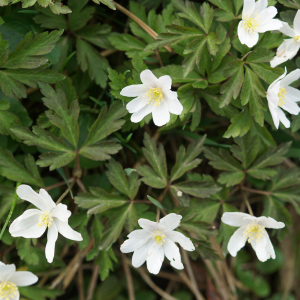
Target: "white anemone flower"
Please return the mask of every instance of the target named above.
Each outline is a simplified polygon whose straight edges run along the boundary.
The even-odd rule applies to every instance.
[[[16,268],[14,264],[7,265],[1,262],[0,263],[0,299],[7,300],[20,300],[20,295],[18,287],[22,287],[32,285],[38,281],[38,277],[32,273],[27,271],[17,271],[16,273]]]
[[[128,238],[121,246],[121,252],[126,253],[134,252],[132,259],[132,265],[136,268],[140,267],[147,260],[147,267],[149,272],[156,275],[160,271],[165,255],[173,267],[180,270],[184,269],[181,259],[179,249],[176,245],[175,242],[179,243],[183,249],[190,251],[194,251],[195,247],[189,238],[185,237],[182,233],[173,230],[179,226],[182,216],[174,213],[171,213],[161,219],[158,223],[145,219],[139,219],[138,223],[142,228],[129,233]]]
[[[126,105],[127,110],[132,113],[131,122],[138,123],[146,116],[151,113],[153,118],[154,124],[157,126],[162,126],[170,121],[170,113],[177,115],[180,115],[183,109],[182,104],[178,101],[177,92],[171,90],[172,80],[170,76],[166,75],[158,78],[149,70],[145,70],[141,72],[140,77],[142,84],[128,86],[122,89],[120,93],[122,96],[131,97],[137,97]]]
[[[270,61],[271,67],[274,67],[273,68],[282,63],[293,58],[297,53],[299,51],[300,45],[300,10],[298,10],[294,19],[293,26],[295,28],[291,28],[286,22],[282,22],[283,25],[279,30],[286,35],[292,38],[290,39],[285,39],[283,43],[279,46],[277,50],[276,55],[272,61]]]
[[[68,224],[68,220],[71,215],[71,211],[67,210],[67,206],[60,203],[57,206],[45,189],[40,189],[39,194],[34,191],[29,185],[20,185],[17,189],[17,194],[20,198],[29,202],[36,206],[39,209],[30,209],[26,211],[20,216],[14,220],[9,229],[9,231],[13,237],[36,238],[40,238],[48,227],[47,242],[45,252],[46,258],[49,263],[53,261],[55,250],[55,244],[58,237],[58,232],[66,238],[77,241],[82,241],[82,237],[81,234],[73,230]]]
[[[285,227],[285,224],[281,222],[278,222],[274,219],[270,217],[255,217],[245,213],[235,212],[231,212],[229,213],[224,213],[221,219],[223,223],[235,227],[239,227],[231,237],[228,244],[227,248],[230,254],[234,257],[236,256],[238,251],[243,247],[244,247],[247,240],[251,245],[260,261],[264,262],[270,258],[276,259],[275,252],[267,231],[264,229],[267,228],[280,229]]]
[[[268,7],[268,0],[258,0],[255,4],[255,0],[244,0],[244,3],[242,15],[242,19],[238,26],[238,36],[241,44],[245,44],[250,48],[254,46],[258,42],[259,34],[264,32],[273,30],[277,30],[283,26],[281,20],[273,19],[277,13],[277,9],[273,6]]]
[[[288,86],[293,82],[300,78],[300,69],[296,69],[286,76],[287,72],[285,68],[285,73],[282,75],[271,84],[268,89],[267,94],[268,105],[274,122],[275,127],[278,129],[280,121],[287,128],[291,127],[290,126],[290,122],[287,118],[285,114],[282,110],[283,109],[290,113],[294,115],[299,115],[300,109],[296,102],[300,101],[300,92],[298,89]]]

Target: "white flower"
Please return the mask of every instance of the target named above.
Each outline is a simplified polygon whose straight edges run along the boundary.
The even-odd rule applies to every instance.
[[[265,229],[266,228],[280,229],[286,226],[283,222],[278,222],[272,218],[263,216],[258,218],[245,213],[235,212],[231,212],[229,213],[224,213],[222,217],[222,222],[230,226],[239,227],[231,237],[228,244],[227,248],[230,254],[234,257],[236,256],[238,251],[244,246],[247,240],[251,245],[256,253],[259,260],[263,262],[271,258],[275,259],[275,254],[273,246],[271,242],[268,234]]]
[[[190,239],[186,237],[181,233],[173,230],[179,226],[182,216],[172,213],[159,220],[159,223],[153,222],[146,219],[139,219],[138,223],[144,229],[139,229],[132,232],[128,235],[128,239],[121,246],[121,252],[126,253],[133,252],[132,265],[137,268],[140,267],[147,259],[147,267],[150,273],[154,274],[158,274],[161,268],[165,255],[173,267],[180,270],[184,268],[181,259],[179,249],[175,244],[175,242],[179,243],[181,247],[188,251],[194,251],[195,249],[193,244]]]
[[[288,86],[293,82],[300,78],[300,69],[296,69],[286,76],[287,71],[272,83],[269,87],[267,92],[267,96],[268,104],[274,123],[275,127],[278,128],[281,121],[285,127],[290,128],[290,122],[282,110],[283,109],[294,115],[298,115],[300,109],[296,102],[300,101],[300,92],[298,89]]]
[[[140,77],[143,84],[133,85],[123,88],[120,94],[127,97],[137,97],[128,103],[126,107],[129,113],[133,113],[131,117],[131,122],[138,123],[146,116],[151,113],[153,118],[154,124],[157,126],[162,126],[170,121],[170,113],[180,115],[183,109],[182,105],[177,98],[177,93],[171,90],[172,80],[170,76],[166,75],[157,79],[150,70],[145,70],[141,72]]]
[[[71,214],[66,205],[60,203],[57,206],[45,189],[40,189],[39,194],[34,191],[29,185],[20,185],[17,189],[17,194],[20,198],[29,202],[36,206],[39,209],[30,209],[26,211],[20,216],[14,220],[9,229],[9,231],[13,237],[36,238],[40,238],[48,227],[47,242],[45,250],[46,258],[49,263],[53,261],[55,249],[55,244],[58,237],[58,232],[66,238],[77,241],[83,240],[81,234],[73,230],[68,224],[68,220]]]
[[[18,289],[18,287],[28,286],[33,284],[38,281],[38,277],[32,273],[27,271],[20,271],[16,272],[16,268],[14,264],[8,265],[3,264],[5,263],[0,262],[0,299],[7,300],[19,300],[20,296]]]
[[[294,28],[291,28],[286,22],[282,22],[283,25],[279,30],[286,35],[292,38],[290,39],[285,39],[283,43],[281,44],[277,50],[276,56],[274,58],[270,63],[271,67],[275,67],[280,64],[284,62],[293,58],[297,53],[300,47],[300,10],[298,10],[294,20]]]
[[[244,0],[244,3],[242,15],[242,19],[238,26],[238,36],[242,44],[246,44],[250,48],[254,46],[258,41],[259,37],[258,33],[262,33],[267,31],[276,30],[283,26],[281,20],[273,19],[277,13],[277,9],[273,6],[268,7],[268,0],[258,0],[255,4],[255,0]]]

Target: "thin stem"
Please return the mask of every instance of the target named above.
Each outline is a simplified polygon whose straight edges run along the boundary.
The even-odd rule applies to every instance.
[[[47,192],[48,191],[58,187],[60,187],[67,184],[67,182],[63,181],[58,183],[57,183],[44,188]],[[73,179],[74,178],[70,178],[69,180],[68,178],[68,182],[72,181]]]
[[[76,181],[81,190],[86,193],[87,191],[82,181],[80,180],[82,179],[76,179]]]
[[[4,233],[8,223],[13,213],[18,197],[17,193],[16,192],[17,188],[22,184],[19,182],[17,182],[15,193],[12,204],[10,210],[10,211],[3,227],[0,234],[0,241]]]
[[[253,212],[249,202],[247,198],[245,193],[244,192],[242,188],[242,192],[244,199],[246,205],[251,216],[252,215],[253,217]]]
[[[97,281],[100,268],[100,266],[96,265],[98,266],[95,266],[93,271],[92,276],[89,287],[88,294],[86,300],[91,300],[93,297],[96,284]]]
[[[61,196],[57,201],[56,204],[57,205],[61,202],[68,193],[72,188],[74,186],[75,182],[74,180],[73,180],[68,188]]]
[[[129,300],[135,300],[135,296],[133,284],[132,278],[131,274],[130,269],[126,261],[126,256],[121,251],[121,254],[123,266],[125,273],[127,285],[128,290],[128,294]]]
[[[160,209],[161,208],[157,207],[156,220],[157,224],[159,222],[160,216]]]
[[[258,194],[266,195],[270,195],[273,193],[269,191],[265,191],[257,190],[253,189],[242,186],[241,189],[246,191]]]

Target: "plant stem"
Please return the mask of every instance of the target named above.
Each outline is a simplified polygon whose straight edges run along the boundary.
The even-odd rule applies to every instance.
[[[19,182],[17,182],[15,193],[13,200],[8,216],[2,229],[0,235],[0,241],[2,237],[9,221],[13,213],[18,197],[17,193],[16,192],[17,188],[22,184]]]
[[[133,284],[132,278],[131,274],[130,269],[127,263],[125,253],[124,255],[121,251],[121,254],[123,266],[125,273],[127,285],[128,290],[128,294],[129,300],[135,300],[135,296]]]
[[[100,266],[96,265],[98,266],[95,266],[93,271],[92,276],[89,287],[88,294],[86,300],[91,300],[93,297],[96,284],[99,274]]]
[[[249,202],[247,198],[245,193],[244,192],[242,187],[242,192],[244,199],[246,205],[251,216],[253,216],[253,212]]]
[[[61,196],[58,200],[57,199],[56,205],[58,205],[68,193],[72,188],[74,186],[75,182],[75,180],[73,180],[68,188]]]
[[[258,194],[266,195],[270,195],[273,193],[269,191],[265,191],[257,190],[253,189],[242,186],[241,189],[246,191]]]

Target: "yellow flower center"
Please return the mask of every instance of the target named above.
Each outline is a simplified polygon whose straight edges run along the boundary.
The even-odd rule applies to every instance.
[[[248,240],[249,244],[251,239],[254,240],[256,240],[256,242],[263,236],[264,232],[264,227],[256,223],[252,223],[247,226],[243,234]]]
[[[248,15],[247,15],[245,19],[243,19],[243,25],[249,33],[255,32],[259,29],[258,28],[260,22],[257,19],[255,14],[255,17],[252,17],[252,14]]]
[[[153,104],[155,106],[159,106],[163,100],[163,94],[160,88],[151,88],[151,89],[147,91],[144,97],[148,96],[148,106],[150,103]]]
[[[15,284],[11,282],[5,281],[0,284],[0,299],[6,300],[13,299],[17,294],[18,288]]]
[[[300,36],[294,36],[294,40],[295,42],[299,42]]]
[[[285,99],[286,99],[285,95],[287,94],[286,89],[281,87],[278,94],[278,98],[279,98],[278,102],[278,106],[281,107],[285,104]]]
[[[37,227],[41,227],[44,226],[49,228],[52,224],[53,219],[52,216],[49,211],[45,211],[41,214],[39,214],[39,222],[37,226]]]
[[[167,236],[164,234],[163,234],[159,231],[155,231],[153,232],[155,233],[150,236],[155,238],[154,239],[159,245],[159,247],[161,247],[165,241],[165,239],[163,239]]]

